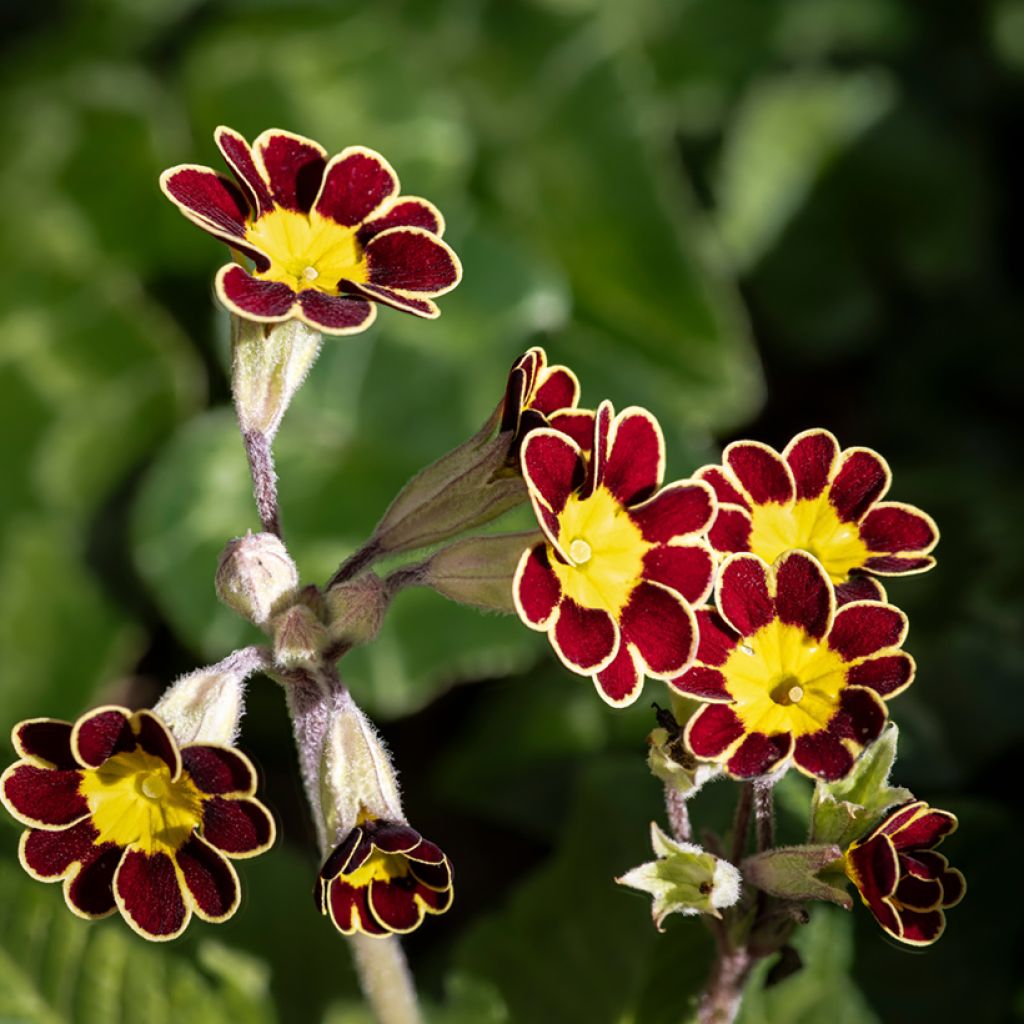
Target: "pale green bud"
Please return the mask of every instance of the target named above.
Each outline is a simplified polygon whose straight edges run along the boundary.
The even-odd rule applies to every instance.
[[[229,542],[222,553],[215,578],[216,593],[222,602],[256,625],[262,626],[293,599],[299,580],[298,571],[282,541],[272,533],[247,534]]]

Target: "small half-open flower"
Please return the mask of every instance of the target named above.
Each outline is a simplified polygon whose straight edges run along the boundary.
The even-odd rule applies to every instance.
[[[205,166],[181,165],[168,169],[160,177],[161,189],[188,219],[251,261],[251,272],[235,262],[222,267],[215,280],[218,297],[228,309],[244,319],[270,323],[296,318],[327,334],[343,335],[361,332],[373,322],[378,302],[427,319],[440,315],[434,299],[458,285],[462,268],[453,250],[441,240],[445,224],[438,209],[422,198],[401,195],[397,174],[380,154],[361,146],[351,146],[331,158],[318,143],[278,128],[263,132],[251,146],[240,134],[222,125],[214,136],[234,180]]]
[[[670,678],[689,664],[696,650],[697,633],[691,605],[705,601],[713,584],[714,556],[702,535],[714,515],[714,492],[703,482],[677,481],[664,486],[664,441],[657,420],[645,410],[634,406],[617,415],[607,401],[597,411],[590,457],[567,435],[549,427],[535,429],[526,436],[521,453],[522,474],[545,539],[523,553],[512,587],[517,612],[528,627],[547,633],[558,656],[573,672],[592,677],[601,697],[612,706],[625,706],[637,700],[645,677]]]
[[[656,859],[632,869],[616,880],[619,884],[649,893],[653,897],[652,916],[658,931],[664,931],[663,920],[673,912],[686,916],[705,914],[720,918],[720,910],[736,903],[740,895],[741,875],[735,866],[693,844],[676,842],[651,822],[651,840]]]
[[[315,890],[315,898],[322,913],[329,916],[336,928],[344,934],[359,932],[377,937],[395,933],[403,934],[416,930],[427,914],[439,915],[448,910],[453,900],[452,870],[449,860],[439,847],[425,839],[406,823],[366,816],[330,854],[320,871]]]
[[[87,713],[74,724],[51,719],[31,719],[18,724],[11,735],[20,759],[0,776],[0,799],[11,814],[28,827],[20,842],[20,861],[29,874],[42,881],[62,881],[66,903],[77,916],[99,919],[119,910],[125,921],[144,938],[159,941],[175,938],[184,931],[193,913],[205,921],[221,922],[233,915],[240,901],[239,880],[228,858],[251,857],[271,847],[276,831],[271,815],[253,796],[258,781],[250,760],[233,748],[208,744],[178,745],[171,733],[154,713],[107,706]]]
[[[841,450],[833,434],[816,428],[794,436],[781,455],[767,445],[752,441],[738,441],[726,447],[721,465],[703,467],[694,475],[714,486],[719,499],[719,511],[708,536],[713,547],[723,553],[750,551],[771,563],[786,550],[803,549],[818,558],[837,587],[839,601],[863,599],[885,600],[884,590],[873,577],[920,573],[936,564],[930,553],[940,537],[934,521],[920,509],[901,503],[882,500],[891,483],[891,472],[883,457],[866,447]]]
[[[788,551],[771,566],[753,554],[730,555],[721,568],[716,591],[716,607],[698,611],[699,645],[694,665],[669,683],[678,691],[707,704],[688,721],[684,740],[695,756],[721,763],[733,778],[751,778],[781,770],[791,758],[801,772],[830,782],[847,775],[860,752],[878,737],[888,717],[886,701],[910,685],[916,668],[911,657],[900,649],[908,629],[905,615],[895,607],[878,601],[856,601],[837,608],[833,585],[821,563],[804,551]]]
[[[885,931],[900,941],[915,946],[929,945],[940,937],[945,927],[944,911],[960,902],[967,889],[961,871],[950,868],[947,859],[934,848],[957,828],[957,819],[949,812],[930,808],[924,801],[913,801],[893,811],[869,834],[851,845],[845,854],[845,871],[858,890],[862,900]]]
[[[580,392],[579,381],[571,369],[561,365],[548,365],[546,351],[537,345],[516,359],[510,371],[503,405],[500,431],[513,433],[514,452],[518,458],[519,445],[528,432],[539,427],[549,426],[571,437],[584,451],[589,452],[594,430],[594,411],[577,408]]]

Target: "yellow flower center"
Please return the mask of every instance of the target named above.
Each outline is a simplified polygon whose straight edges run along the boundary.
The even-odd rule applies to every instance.
[[[776,503],[753,506],[750,550],[770,564],[785,551],[795,549],[807,551],[819,560],[834,583],[844,582],[852,569],[862,566],[869,556],[869,550],[862,540],[856,524],[841,521],[824,493],[819,498],[800,500],[789,506]]]
[[[270,269],[254,274],[258,279],[282,282],[297,291],[312,288],[335,295],[341,278],[360,283],[368,281],[367,265],[354,228],[345,227],[312,211],[308,214],[278,208],[250,224],[246,231],[246,239],[264,252],[271,260]]]
[[[398,878],[403,878],[409,874],[409,861],[403,854],[388,854],[374,848],[366,862],[354,871],[340,876],[343,881],[357,888],[368,886],[372,880],[388,882]]]
[[[583,607],[604,610],[617,617],[625,607],[642,574],[644,556],[651,547],[625,509],[608,490],[602,487],[584,500],[572,494],[559,518],[559,544],[571,561],[568,565],[552,557],[552,566],[560,581],[564,593]]]
[[[769,734],[789,733],[796,737],[824,729],[837,710],[845,679],[845,664],[824,642],[816,640],[799,627],[772,621],[732,651],[722,669],[735,702],[732,706],[747,731]]]
[[[111,842],[147,853],[173,853],[185,843],[200,823],[202,815],[202,796],[185,772],[175,781],[171,780],[170,771],[163,760],[138,749],[111,757],[101,767],[84,771],[80,790],[87,800],[93,824],[99,832],[96,844]]]

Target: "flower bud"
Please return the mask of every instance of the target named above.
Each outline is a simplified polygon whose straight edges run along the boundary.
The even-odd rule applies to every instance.
[[[721,766],[714,763],[699,761],[686,749],[681,732],[676,728],[674,737],[667,729],[658,727],[648,735],[648,765],[652,774],[673,790],[688,799],[695,795],[705,783],[723,774]]]
[[[387,590],[383,580],[373,572],[365,572],[354,579],[331,587],[325,594],[325,613],[328,633],[332,646],[347,649],[368,643],[374,639],[382,624],[389,600]]]
[[[262,626],[291,600],[299,583],[298,571],[282,541],[275,535],[268,533],[248,534],[229,542],[221,556],[216,575],[216,591],[221,601],[255,624]]]
[[[328,644],[327,630],[315,611],[306,604],[297,603],[274,618],[270,624],[272,633],[275,662],[286,668],[293,668],[313,663],[319,659]]]
[[[852,908],[852,901],[845,889],[845,879],[842,874],[843,851],[835,845],[809,845],[774,848],[746,859],[741,866],[744,879],[757,888],[773,896],[788,900],[803,901],[812,899],[830,901],[848,909]],[[828,876],[830,866],[836,883],[832,884]]]
[[[632,869],[615,880],[620,884],[647,892],[653,896],[652,916],[658,931],[663,931],[663,921],[669,914],[678,913],[685,915],[708,914],[720,918],[720,910],[737,902],[740,894],[740,874],[735,866],[693,844],[675,842],[652,821],[651,828],[652,846],[657,859]]]

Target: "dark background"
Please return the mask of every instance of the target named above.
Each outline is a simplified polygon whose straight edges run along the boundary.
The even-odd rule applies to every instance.
[[[98,701],[151,702],[175,675],[218,658],[251,635],[213,596],[212,575],[223,541],[256,525],[225,380],[226,316],[212,303],[210,280],[227,253],[173,211],[155,188],[160,169],[184,161],[220,166],[211,134],[223,122],[252,137],[271,125],[316,138],[332,153],[356,141],[384,152],[410,193],[426,195],[444,210],[466,277],[433,324],[385,311],[365,336],[329,340],[277,443],[286,534],[306,580],[323,580],[356,545],[409,474],[471,433],[499,398],[509,362],[534,342],[580,373],[584,403],[645,404],[667,431],[670,476],[685,476],[740,435],[778,446],[813,424],[883,453],[894,470],[893,498],[923,506],[942,527],[937,570],[889,585],[890,598],[908,612],[919,679],[890,709],[902,732],[896,780],[962,820],[945,850],[970,887],[939,945],[919,954],[886,943],[867,911],[819,910],[799,941],[807,969],[745,1006],[744,1022],[1012,1020],[1024,1018],[1019,871],[1021,700],[1020,261],[1024,1],[913,4],[887,0],[532,0],[427,0],[376,4],[88,0],[38,6],[0,5],[0,195],[4,196],[0,289],[0,728],[32,715],[74,716]],[[658,683],[628,712],[611,712],[514,619],[478,616],[423,592],[401,596],[377,644],[342,663],[347,679],[394,749],[410,819],[455,861],[457,903],[406,942],[434,1021],[677,1024],[705,973],[708,938],[698,922],[676,918],[657,936],[644,898],[614,886],[610,878],[648,857],[647,823],[660,814],[658,788],[642,762]],[[259,762],[283,835],[273,853],[243,866],[244,908],[222,929],[197,924],[170,949],[147,947],[117,921],[90,927],[66,914],[57,889],[30,883],[15,865],[16,828],[0,826],[0,1021],[200,1020],[364,1022],[345,948],[311,906],[314,853],[279,692],[261,678],[253,681],[243,743]],[[808,788],[792,779],[781,795],[785,834],[799,841]],[[696,802],[700,825],[727,821],[731,789],[720,784]]]

